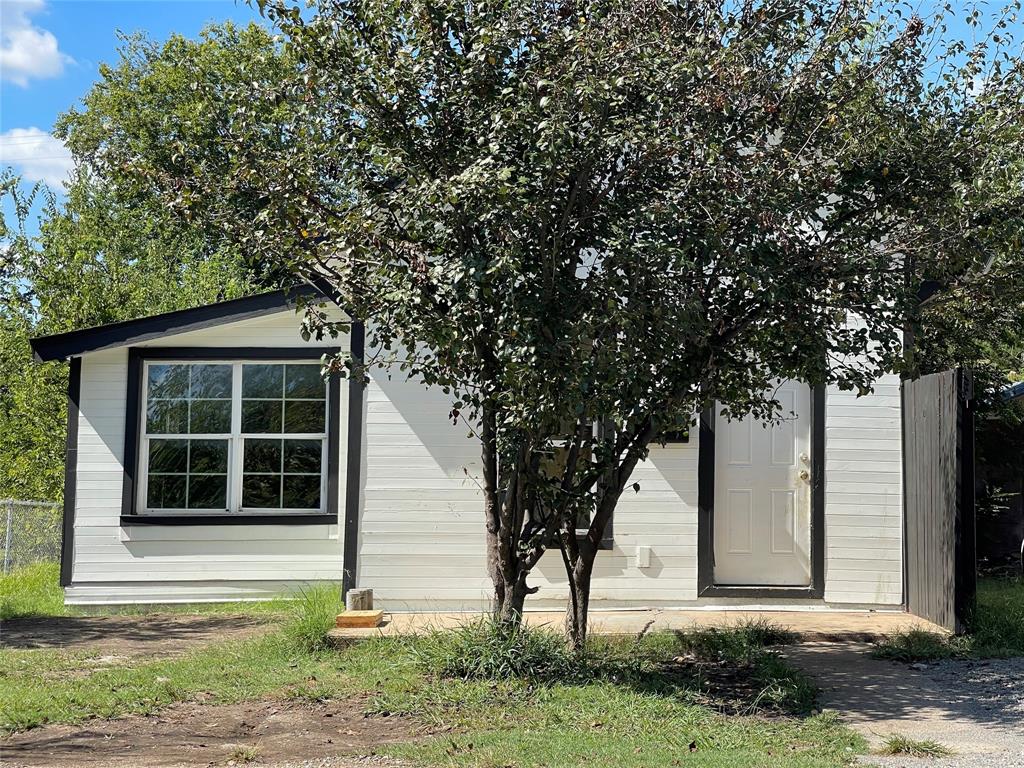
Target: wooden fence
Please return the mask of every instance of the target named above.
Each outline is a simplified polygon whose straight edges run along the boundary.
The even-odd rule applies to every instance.
[[[975,596],[976,578],[974,487],[974,421],[970,375],[958,370],[950,370],[903,383],[905,507],[905,579],[907,608],[912,613],[953,631],[963,631]]]

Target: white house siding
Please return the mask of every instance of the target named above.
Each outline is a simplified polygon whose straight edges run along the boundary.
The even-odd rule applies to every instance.
[[[826,554],[826,602],[877,605],[898,605],[902,603],[902,433],[900,379],[891,374],[878,380],[872,394],[857,398],[854,393],[829,388],[826,399],[826,462],[825,466]]]
[[[486,606],[491,592],[485,569],[484,526],[479,478],[479,447],[464,425],[453,425],[447,417],[451,404],[443,394],[379,372],[368,387],[365,408],[363,500],[357,582],[372,589],[382,605],[392,610],[421,609],[473,610]],[[826,604],[896,606],[901,602],[901,471],[899,381],[892,376],[880,382],[875,394],[860,398],[835,390],[827,394],[826,443]],[[640,483],[639,493],[627,488],[615,513],[613,550],[599,552],[591,591],[594,607],[737,603],[737,599],[697,599],[697,428],[692,429],[690,442],[653,448],[650,457],[637,468],[630,482]],[[561,557],[553,552],[546,555],[528,582],[541,590],[529,599],[531,607],[564,606],[567,594]],[[760,599],[761,603],[805,605],[806,601]],[[640,568],[640,548],[648,548],[649,565]]]
[[[380,604],[391,609],[478,609],[487,605],[492,591],[486,569],[479,447],[464,424],[454,425],[447,417],[452,403],[441,393],[379,372],[367,388],[366,407],[363,506],[357,584],[373,588]],[[628,489],[615,513],[614,550],[599,552],[592,588],[593,605],[679,604],[696,598],[696,440],[689,444],[655,448],[649,460],[635,470],[633,482],[640,482],[640,493]],[[528,583],[541,589],[529,602],[532,607],[563,606],[567,597],[566,580],[560,555],[551,551],[538,566]],[[649,567],[637,568],[638,545],[651,546]]]
[[[341,579],[342,553],[341,526],[120,526],[127,350],[123,348],[83,356],[73,583],[66,596],[73,603],[259,598],[309,581]],[[440,392],[375,370],[365,396],[357,583],[374,589],[381,606],[390,609],[478,609],[487,605],[491,590],[486,572],[478,445],[466,426],[449,421],[450,400]],[[896,606],[901,602],[901,466],[899,381],[892,376],[880,382],[874,394],[861,399],[834,389],[827,393],[826,446],[826,604]],[[594,607],[715,604],[697,597],[697,478],[698,434],[694,427],[689,443],[656,447],[632,476],[640,492],[627,488],[614,517],[614,550],[599,552],[592,589]],[[293,312],[281,313],[164,338],[148,346],[299,346],[298,321]],[[563,568],[558,553],[547,554],[529,582],[541,589],[529,602],[534,607],[563,606],[567,595]],[[347,388],[342,389],[341,467],[344,471],[347,440]],[[343,515],[346,477],[338,482]]]
[[[120,526],[128,348],[118,348],[85,354],[82,358],[72,584],[65,592],[68,603],[147,602],[259,598],[279,593],[283,588],[315,580],[340,580],[342,544],[339,525]],[[176,335],[137,345],[147,347],[295,347],[307,345],[299,334],[300,318],[291,310]],[[348,386],[343,382],[341,396],[341,468],[345,467]],[[347,338],[318,345],[347,345]],[[345,477],[341,477],[338,491],[344,499]]]

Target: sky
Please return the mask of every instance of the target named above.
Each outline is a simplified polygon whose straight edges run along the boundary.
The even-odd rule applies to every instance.
[[[176,32],[193,38],[207,24],[229,20],[242,24],[260,20],[258,13],[242,1],[230,0],[0,0],[0,167],[11,166],[30,184],[41,180],[58,192],[72,165],[68,151],[49,134],[58,115],[78,104],[98,77],[99,64],[117,62],[118,33],[146,32],[151,38],[161,42]]]
[[[230,19],[238,23],[261,20],[256,11],[242,0],[0,0],[0,168],[11,165],[29,185],[42,180],[58,193],[72,165],[68,151],[49,134],[58,115],[76,105],[98,79],[99,64],[117,62],[118,32],[144,31],[157,42],[176,32],[193,38],[205,25]],[[911,4],[926,12],[943,0],[911,0]],[[971,38],[967,28],[951,29],[952,35]],[[992,12],[1002,5],[1001,0],[994,0],[987,8]]]

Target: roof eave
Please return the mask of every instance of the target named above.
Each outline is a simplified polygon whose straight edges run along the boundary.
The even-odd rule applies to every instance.
[[[168,335],[189,332],[285,310],[295,306],[300,297],[322,296],[323,292],[317,287],[306,285],[175,311],[138,319],[120,322],[30,339],[30,344],[37,362],[64,360],[87,353],[145,342]]]

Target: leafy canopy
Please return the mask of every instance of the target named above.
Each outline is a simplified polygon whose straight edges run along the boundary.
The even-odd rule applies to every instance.
[[[903,365],[901,332],[923,277],[951,282],[1010,252],[1021,236],[1022,64],[1011,33],[1017,8],[1007,9],[975,50],[944,42],[944,18],[924,19],[883,4],[834,0],[496,2],[326,0],[307,12],[281,0],[258,2],[282,35],[276,40],[257,30],[215,33],[122,61],[62,125],[73,147],[100,175],[155,192],[171,210],[227,233],[256,259],[327,287],[368,326],[369,363],[395,365],[452,393],[454,415],[480,431],[486,505],[497,567],[506,583],[520,585],[553,533],[560,531],[570,564],[579,555],[573,530],[580,512],[592,518],[584,549],[595,546],[635,464],[664,429],[683,423],[712,399],[735,411],[778,416],[772,385],[780,377],[867,391],[874,377]],[[256,52],[217,78],[222,33]],[[340,330],[313,311],[308,324],[314,334]],[[564,440],[562,463],[544,462]]]

